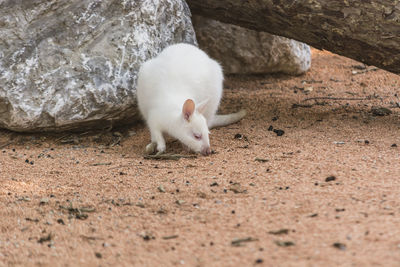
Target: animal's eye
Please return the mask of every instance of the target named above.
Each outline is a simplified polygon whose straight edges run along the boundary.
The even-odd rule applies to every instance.
[[[193,135],[196,140],[201,140],[202,139],[202,135],[200,134],[194,133]]]

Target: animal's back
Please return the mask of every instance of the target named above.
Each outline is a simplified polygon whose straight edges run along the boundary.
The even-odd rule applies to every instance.
[[[208,100],[207,109],[204,115],[209,120],[215,113],[218,107],[222,94],[222,87],[223,77],[222,70],[218,63],[208,57],[208,55],[193,45],[185,44],[177,44],[168,47],[161,52],[158,56],[144,63],[139,72],[138,90],[139,107],[146,120],[148,111],[164,103],[169,100],[178,100],[182,102],[187,99],[193,99],[197,104]]]

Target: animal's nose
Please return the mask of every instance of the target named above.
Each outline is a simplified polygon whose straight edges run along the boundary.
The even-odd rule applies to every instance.
[[[211,150],[210,147],[204,147],[201,152],[202,155],[207,156],[211,154]]]

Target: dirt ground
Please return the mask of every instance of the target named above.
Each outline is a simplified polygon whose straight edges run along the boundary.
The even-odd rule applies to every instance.
[[[221,113],[226,113],[245,108],[249,115],[240,123],[211,131],[211,145],[215,153],[210,156],[175,160],[144,159],[144,147],[149,141],[149,134],[144,124],[101,132],[70,133],[34,135],[0,131],[0,266],[273,266],[400,266],[400,165],[399,156],[400,138],[400,77],[327,52],[313,50],[312,68],[307,74],[297,77],[278,75],[227,77]],[[167,143],[167,152],[192,156],[177,142],[171,139]]]

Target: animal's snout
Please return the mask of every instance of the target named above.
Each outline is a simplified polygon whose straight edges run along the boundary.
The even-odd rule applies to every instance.
[[[201,154],[205,156],[207,156],[211,154],[211,150],[209,146],[207,147],[203,147],[201,151]]]

